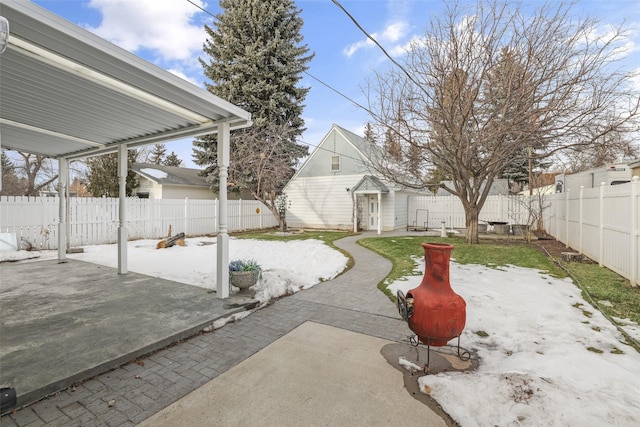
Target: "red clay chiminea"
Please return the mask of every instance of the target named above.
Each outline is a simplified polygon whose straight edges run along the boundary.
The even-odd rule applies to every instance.
[[[399,312],[423,344],[434,346],[444,346],[452,339],[460,336],[466,323],[466,301],[451,289],[449,278],[450,256],[454,247],[448,244],[438,243],[422,243],[425,253],[425,273],[421,284],[404,295],[401,290],[397,292]]]

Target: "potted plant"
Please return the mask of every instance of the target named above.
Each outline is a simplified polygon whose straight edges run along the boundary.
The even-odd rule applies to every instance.
[[[253,258],[248,260],[234,260],[229,263],[229,275],[231,284],[243,291],[256,284],[262,272],[261,266]]]

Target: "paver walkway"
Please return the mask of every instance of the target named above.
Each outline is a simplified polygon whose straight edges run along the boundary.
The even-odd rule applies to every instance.
[[[237,322],[228,324],[212,333],[205,333],[179,343],[154,354],[101,375],[20,410],[13,414],[2,416],[1,426],[75,426],[107,425],[112,426],[135,425],[218,376],[285,335],[307,320],[393,341],[405,341],[410,332],[405,323],[401,321],[394,305],[375,285],[389,273],[391,266],[389,261],[359,246],[356,242],[359,238],[376,235],[366,233],[362,236],[347,237],[335,243],[355,258],[355,265],[351,270],[335,279],[320,284],[289,297],[285,297]]]

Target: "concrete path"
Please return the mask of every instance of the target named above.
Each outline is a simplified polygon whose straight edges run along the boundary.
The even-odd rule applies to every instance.
[[[389,364],[385,363],[380,351],[389,341],[312,322],[306,322],[259,352],[148,419],[140,425],[145,427],[210,426],[387,426],[401,425],[407,427],[446,426],[445,422],[427,406],[420,403],[404,389],[403,376]]]
[[[91,379],[3,417],[1,421],[2,426],[27,425],[113,425],[135,425],[153,416],[169,416],[162,410],[177,402],[177,406],[204,404],[208,409],[225,417],[231,417],[234,410],[249,410],[246,406],[235,407],[228,402],[233,396],[207,400],[207,387],[214,388],[217,380],[225,391],[237,376],[239,384],[255,385],[261,374],[257,370],[272,366],[282,370],[298,352],[290,352],[299,345],[306,349],[306,357],[302,357],[293,364],[304,379],[304,372],[319,374],[314,397],[328,403],[333,402],[334,410],[322,419],[322,425],[390,425],[386,419],[348,418],[348,411],[358,404],[358,410],[375,412],[384,406],[378,393],[386,394],[391,399],[398,399],[418,414],[423,411],[434,416],[432,424],[423,420],[422,425],[452,424],[447,416],[433,404],[428,406],[413,398],[405,388],[382,381],[377,385],[374,375],[363,374],[371,369],[382,372],[391,367],[376,349],[390,342],[404,342],[410,333],[405,323],[400,320],[394,304],[375,287],[389,272],[390,262],[356,244],[360,235],[339,240],[337,244],[355,257],[355,266],[342,276],[291,296],[283,298],[243,319],[210,333],[203,333]],[[273,407],[269,404],[289,406],[279,399],[279,391],[291,391],[291,377],[284,375],[263,376],[259,381],[268,382],[270,393],[262,394],[265,407]],[[323,381],[327,374],[327,363],[354,375],[335,375],[331,381]],[[253,425],[273,425],[268,418],[252,419]],[[411,424],[412,415],[408,414],[406,419],[395,419],[393,424]],[[331,400],[338,391],[346,393],[338,402]],[[290,424],[279,422],[275,425],[301,425],[292,420]],[[383,388],[369,398],[376,386]],[[400,385],[402,373],[396,371]],[[345,397],[358,395],[357,401]],[[310,417],[305,424],[315,425]],[[426,233],[409,233],[418,237]],[[359,346],[367,350],[358,354]],[[323,407],[320,400],[316,408]],[[394,404],[390,399],[388,409]]]

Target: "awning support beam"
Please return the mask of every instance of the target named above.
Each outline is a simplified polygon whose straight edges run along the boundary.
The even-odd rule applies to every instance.
[[[128,232],[126,226],[126,179],[128,172],[128,149],[127,145],[120,145],[118,148],[117,171],[119,183],[119,216],[118,239],[118,274],[127,274],[128,270],[127,259],[127,252]]]
[[[219,125],[217,137],[217,159],[219,171],[219,201],[217,247],[216,281],[216,287],[217,297],[223,299],[229,297],[230,290],[228,265],[229,263],[229,241],[227,219],[227,186],[228,168],[230,160],[230,124],[226,122]]]

